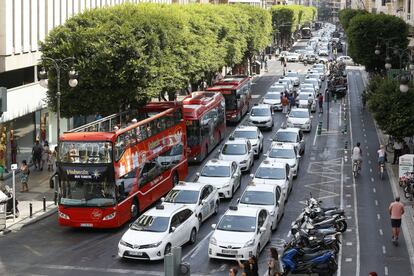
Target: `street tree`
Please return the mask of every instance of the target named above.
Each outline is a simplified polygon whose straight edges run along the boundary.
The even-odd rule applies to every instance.
[[[368,12],[364,10],[347,8],[346,9],[340,10],[338,16],[339,16],[339,20],[341,24],[345,31],[348,29],[349,25],[351,19],[356,16],[362,14],[368,14]]]
[[[355,62],[365,65],[367,71],[378,70],[384,68],[385,58],[388,54],[393,59],[392,63],[394,68],[398,68],[399,64],[399,57],[392,55],[393,49],[387,48],[386,44],[389,42],[389,46],[395,46],[400,49],[406,49],[408,44],[407,38],[408,34],[408,25],[401,19],[394,16],[382,14],[361,14],[352,18],[346,31],[348,39],[348,52]],[[376,56],[375,52],[377,43],[381,48],[381,54]]]
[[[367,97],[369,110],[373,115],[380,128],[386,133],[391,135],[399,139],[414,136],[414,89],[412,85],[407,93],[400,92],[398,80],[390,79],[377,75],[371,79],[368,89]]]

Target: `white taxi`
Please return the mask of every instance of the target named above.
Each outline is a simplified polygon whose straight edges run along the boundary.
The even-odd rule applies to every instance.
[[[272,107],[268,104],[255,104],[251,109],[248,121],[252,124],[260,128],[272,129],[274,125],[273,115],[273,111]]]
[[[293,144],[296,148],[301,156],[305,153],[305,142],[303,132],[298,128],[280,128],[276,133],[272,141]]]
[[[271,217],[272,226],[271,230],[276,230],[279,222],[284,212],[284,205],[285,199],[280,186],[276,185],[265,185],[250,183],[246,188],[240,199],[238,201],[238,207],[247,207],[266,208],[269,213]]]
[[[264,160],[257,169],[255,175],[251,174],[252,182],[256,184],[267,184],[276,185],[280,186],[284,195],[286,200],[292,189],[292,181],[293,177],[291,169],[287,163],[277,162],[272,162],[268,160]]]
[[[289,164],[291,170],[294,177],[296,177],[298,173],[299,169],[300,157],[295,146],[289,143],[273,142],[271,146],[269,151],[265,155],[269,161],[274,162],[278,162],[285,163]]]
[[[268,211],[264,208],[257,208],[230,206],[229,210],[222,216],[217,225],[213,223],[212,227],[214,231],[209,241],[208,253],[209,258],[235,260],[233,259],[246,260],[253,256],[259,257],[261,251],[269,241],[271,236],[271,217]]]
[[[273,110],[282,110],[281,97],[281,92],[268,92],[264,95],[262,103],[267,104],[269,104],[271,107],[272,105]]]
[[[219,195],[217,189],[211,184],[188,182],[180,181],[165,197],[161,198],[164,206],[171,205],[171,204],[176,205],[186,206],[190,208],[192,212],[196,215],[199,220],[200,224],[208,218],[214,214],[218,214],[219,204]]]
[[[255,157],[258,158],[260,153],[263,151],[263,135],[257,126],[246,126],[242,125],[237,127],[231,136],[235,138],[236,139],[240,138],[244,138],[249,140],[254,151]]]
[[[308,109],[310,104],[310,108],[311,112],[315,112],[316,110],[316,100],[312,91],[308,91],[308,93],[307,94],[304,90],[302,93],[302,91],[297,95],[296,100],[297,106],[300,108],[304,108]]]
[[[298,86],[300,83],[300,77],[298,72],[297,71],[293,71],[289,70],[286,75],[285,78],[291,79],[294,85],[294,86]]]
[[[298,128],[304,131],[309,132],[311,131],[312,127],[312,116],[311,116],[308,108],[295,108],[291,110],[287,116],[287,120],[286,123],[287,127],[291,127]]]
[[[236,161],[231,161],[212,159],[207,162],[204,166],[200,173],[198,172],[196,173],[197,177],[196,182],[201,183],[205,183],[213,185],[214,187],[218,189],[218,193],[220,198],[232,198],[236,190],[240,187],[241,183],[241,170]]]
[[[254,162],[254,151],[249,140],[240,138],[235,140],[234,137],[230,137],[219,152],[219,160],[236,161],[242,171],[250,171],[251,168]]]
[[[159,205],[142,214],[135,222],[131,224],[129,228],[123,235],[118,245],[118,256],[124,258],[150,260],[158,260],[163,259],[165,255],[171,252],[171,248],[184,245],[188,242],[195,243],[197,238],[197,234],[199,227],[199,221],[195,214],[190,208],[179,205]]]

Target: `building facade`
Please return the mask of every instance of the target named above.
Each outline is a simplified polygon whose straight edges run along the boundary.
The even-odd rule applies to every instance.
[[[10,167],[11,162],[19,162],[25,159],[29,160],[31,155],[31,149],[35,140],[48,141],[52,144],[56,144],[56,115],[47,108],[46,97],[46,90],[40,86],[37,77],[37,65],[41,55],[39,48],[39,41],[42,41],[53,28],[64,23],[70,17],[89,9],[112,6],[128,2],[130,3],[147,2],[171,4],[171,3],[186,4],[190,0],[149,0],[145,1],[135,0],[0,0],[0,87],[7,87],[7,112],[4,112],[0,120],[2,135],[6,138],[0,148],[0,166]],[[70,129],[73,125],[73,119],[61,119],[61,132]],[[208,0],[190,1],[193,2],[208,2]]]

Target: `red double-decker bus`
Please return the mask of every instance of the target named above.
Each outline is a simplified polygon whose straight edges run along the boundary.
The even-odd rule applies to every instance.
[[[167,102],[165,103],[150,103],[138,111],[115,114],[91,123],[61,135],[59,146],[59,159],[57,163],[59,183],[59,224],[65,226],[107,228],[118,227],[133,218],[168,192],[176,184],[187,176],[188,168],[186,153],[186,126],[182,114],[182,104]]]
[[[223,95],[219,93],[203,91],[197,91],[199,92],[194,92],[183,100],[184,117],[187,127],[187,144],[189,148],[189,162],[201,162],[216,145],[224,138],[226,129],[225,112],[225,101]]]
[[[251,94],[251,81],[249,76],[242,76],[237,75],[233,76],[226,76],[225,78],[214,84],[214,86],[207,89],[209,91],[219,92],[223,95],[225,99],[226,109],[226,120],[229,122],[237,122],[241,121],[242,117],[247,113],[250,108]]]

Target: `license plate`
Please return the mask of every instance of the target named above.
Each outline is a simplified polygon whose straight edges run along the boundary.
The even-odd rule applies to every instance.
[[[81,222],[80,227],[93,227],[93,224],[89,223],[82,223]]]
[[[224,250],[223,248],[222,252],[223,254],[236,255],[237,254],[237,250]]]
[[[139,252],[129,251],[129,255],[138,256],[142,256],[143,254],[143,252]]]

